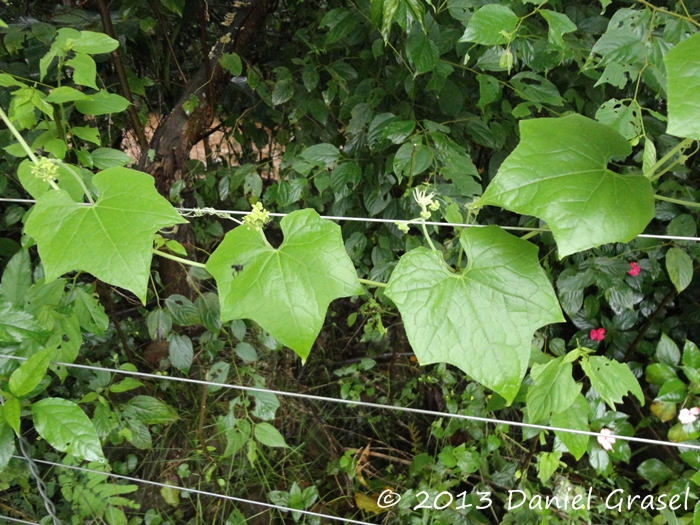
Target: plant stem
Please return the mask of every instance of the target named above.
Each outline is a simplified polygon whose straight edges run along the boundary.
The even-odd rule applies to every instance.
[[[673,148],[653,166],[643,175],[653,181],[657,179],[661,174],[655,177],[654,175],[657,169],[658,169],[669,160],[676,154],[683,149],[687,148],[692,143],[694,139],[685,139],[682,141]]]
[[[361,284],[364,284],[368,286],[378,287],[382,287],[383,288],[387,286],[387,285],[388,284],[375,281],[364,279],[358,279]]]
[[[696,202],[681,200],[663,196],[659,195],[654,195],[655,199],[672,203],[688,207],[695,208],[700,208],[700,203]]]
[[[206,268],[205,264],[190,260],[186,259],[170,254],[160,251],[153,249],[153,253],[162,257],[176,261],[186,265],[202,268]]]
[[[433,252],[437,252],[437,250],[430,237],[428,233],[427,228],[425,223],[425,219],[421,218],[421,224],[424,235],[428,242]]]
[[[95,204],[84,182],[80,176],[72,169],[72,167],[64,163],[60,163],[61,167],[65,168],[78,182],[82,189],[91,206]]]
[[[20,144],[34,164],[38,164],[38,160],[34,153],[21,135],[12,123],[9,118],[0,106],[0,117],[4,122]]]
[[[532,231],[520,237],[521,240],[527,240],[543,232],[537,231]]]

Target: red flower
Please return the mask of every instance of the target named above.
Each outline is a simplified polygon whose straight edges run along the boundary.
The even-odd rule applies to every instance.
[[[632,276],[635,277],[640,273],[641,269],[636,262],[630,262],[630,269],[627,273]]]
[[[597,329],[592,329],[590,332],[589,336],[591,340],[596,341],[603,341],[605,337],[605,330],[604,328],[601,328]]]

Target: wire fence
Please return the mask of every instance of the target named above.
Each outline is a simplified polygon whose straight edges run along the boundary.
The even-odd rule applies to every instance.
[[[150,379],[171,381],[251,392],[257,392],[321,402],[341,404],[353,407],[363,407],[381,410],[390,410],[436,417],[442,417],[498,425],[507,425],[538,430],[569,433],[596,437],[613,438],[631,442],[665,446],[693,450],[700,450],[700,445],[689,443],[680,443],[629,436],[573,429],[508,420],[463,414],[435,411],[424,409],[354,400],[314,395],[305,393],[284,391],[226,383],[220,383],[196,379],[172,376],[165,376],[133,371],[62,362],[53,362],[53,364],[62,366],[102,372],[114,373]],[[0,359],[26,360],[26,357],[3,355]]]
[[[270,503],[253,500],[191,488],[177,486],[128,476],[70,465],[65,465],[58,463],[44,460],[32,459],[36,463],[59,468],[63,468],[110,477],[116,479],[174,490],[178,490],[197,495],[217,498],[237,503],[241,503],[254,505],[274,510],[279,510],[285,512],[293,512],[305,515],[347,523],[358,525],[376,525],[371,523],[317,512],[283,506]],[[26,460],[23,456],[12,455],[13,459]],[[30,522],[20,522],[23,523],[32,523]]]
[[[700,450],[700,445],[692,443],[680,443],[629,436],[611,434],[528,423],[524,422],[422,409],[417,408],[314,395],[298,392],[281,391],[235,384],[213,382],[183,377],[165,376],[140,372],[72,363],[54,362],[55,365],[119,374],[153,380],[161,380],[179,382],[249,392],[259,392],[314,401],[341,404],[352,407],[361,407],[448,418],[498,425],[506,425],[543,431],[564,432],[595,437],[613,438],[625,441],[658,446],[674,447],[686,450]],[[268,503],[195,489],[178,487],[178,489],[194,494],[219,498],[239,503],[244,503],[287,512],[295,512],[305,515],[347,523],[362,525],[374,525],[367,522],[286,507]],[[120,475],[30,458],[26,456],[12,456],[28,462],[104,475],[132,482],[173,489],[172,485]],[[220,210],[209,208],[174,208],[184,216],[218,215],[240,216],[247,215],[248,211]],[[396,220],[390,219],[365,217],[321,216],[321,218],[336,221],[350,221],[370,223],[395,224]],[[641,234],[637,237],[662,240],[698,242],[700,237],[647,234]],[[474,224],[426,221],[427,226],[465,228],[487,226]],[[538,228],[511,226],[500,226],[505,230],[524,232],[550,232],[548,228]],[[20,199],[0,198],[0,202],[9,202],[21,204],[35,204],[34,199]],[[40,524],[0,515],[0,518],[13,523]],[[26,360],[22,357],[5,355],[0,358]],[[273,217],[283,218],[287,213],[269,213]]]
[[[243,216],[251,213],[247,211],[227,210],[220,210],[212,208],[185,208],[178,207],[174,208],[183,216],[202,215],[228,215]],[[337,221],[348,221],[372,223],[394,224],[397,222],[407,222],[402,219],[391,219],[367,217],[337,216],[320,215],[322,219]],[[636,237],[653,239],[696,242],[700,241],[700,237],[667,235],[659,234],[640,234]],[[426,225],[430,226],[443,227],[476,228],[490,226],[486,225],[430,221],[425,221]],[[537,232],[544,233],[552,231],[547,228],[540,228],[513,226],[498,226],[506,231],[531,232]],[[6,202],[30,204],[36,203],[35,199],[24,199],[0,198],[0,202]],[[282,218],[290,214],[287,213],[270,213],[270,217],[275,217]],[[82,203],[84,205],[89,207],[89,204]]]

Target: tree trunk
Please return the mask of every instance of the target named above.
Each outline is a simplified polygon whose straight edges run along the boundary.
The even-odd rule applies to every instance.
[[[255,0],[245,7],[239,9],[230,28],[230,41],[226,43],[217,42],[202,66],[190,79],[175,107],[157,129],[149,146],[155,153],[151,161],[147,151],[143,151],[138,167],[154,176],[157,190],[167,198],[175,181],[182,179],[187,171],[186,164],[193,146],[202,140],[214,119],[214,112],[218,99],[230,78],[230,74],[219,65],[219,59],[224,53],[233,51],[239,54],[262,33],[266,17],[276,6],[276,0]],[[177,293],[193,299],[194,291],[185,270],[180,263],[166,259],[160,259],[160,276],[167,296]],[[184,246],[192,258],[194,251],[194,234],[188,223],[177,228],[174,238]],[[198,106],[188,115],[182,107],[194,95],[198,100]]]

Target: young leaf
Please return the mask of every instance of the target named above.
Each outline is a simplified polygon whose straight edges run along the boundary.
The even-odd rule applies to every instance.
[[[0,474],[5,469],[15,451],[14,434],[12,428],[6,421],[3,412],[3,408],[0,406]]]
[[[96,167],[104,170],[109,168],[122,167],[130,163],[134,162],[132,158],[122,151],[110,148],[104,148],[100,147],[91,152],[93,162]]]
[[[0,295],[3,301],[9,302],[16,306],[20,307],[24,304],[27,292],[31,286],[32,282],[32,271],[28,250],[20,250],[11,258],[4,270],[0,284]]]
[[[487,4],[476,11],[471,18],[463,35],[460,39],[460,42],[473,42],[484,45],[493,46],[509,43],[509,38],[504,34],[512,33],[515,29],[519,19],[515,13],[509,8],[505,6],[497,4]]]
[[[85,271],[104,281],[131,291],[145,303],[152,255],[153,234],[160,229],[175,224],[186,222],[155,189],[153,178],[146,174],[124,168],[112,168],[101,172],[92,179],[100,197],[94,205],[84,206],[76,203],[63,191],[52,191],[41,196],[25,226],[25,232],[36,240],[44,268],[47,281],[52,281],[65,272],[80,270]]]
[[[73,75],[73,80],[76,84],[93,88],[93,89],[98,90],[98,88],[95,82],[96,78],[96,64],[93,58],[84,53],[76,52],[75,57],[65,62],[67,66],[74,68]]]
[[[500,206],[517,213],[535,216],[547,222],[557,242],[560,257],[610,242],[628,242],[642,232],[654,215],[654,198],[650,181],[642,175],[621,175],[606,169],[610,158],[630,155],[631,148],[627,140],[609,127],[579,115],[570,115],[565,118],[524,120],[520,122],[521,142],[503,163],[495,177],[480,200],[480,204]]]
[[[313,209],[292,212],[280,222],[285,238],[279,249],[272,248],[261,231],[243,226],[230,231],[207,262],[207,269],[218,282],[222,321],[246,318],[254,320],[275,338],[292,349],[305,360],[323,324],[328,306],[333,299],[364,293],[353,265],[344,248],[339,226],[321,219]],[[234,267],[241,269],[234,273]]]
[[[664,58],[667,75],[668,124],[667,133],[680,137],[685,137],[700,140],[700,106],[697,102],[700,98],[700,33],[697,33],[681,42],[668,52]]]
[[[559,450],[554,452],[545,452],[540,454],[537,465],[538,474],[538,478],[542,483],[546,483],[559,466],[559,461],[562,454]]]
[[[615,403],[621,403],[623,396],[630,392],[644,405],[644,395],[638,382],[627,365],[617,361],[612,361],[602,356],[592,356],[581,361],[581,366],[591,382],[591,386],[598,392],[603,400],[615,411]]]
[[[192,343],[189,337],[179,335],[174,333],[170,335],[169,342],[169,358],[172,365],[179,370],[187,372],[192,364],[194,353]]]
[[[563,34],[570,33],[576,31],[577,27],[569,18],[566,14],[544,9],[539,11],[539,12],[547,22],[549,27],[548,36],[549,42],[558,47],[562,48],[566,47],[563,41]]]
[[[163,402],[153,397],[144,395],[132,397],[126,405],[123,411],[124,416],[135,420],[145,424],[169,424],[178,420],[179,418],[175,409]]]
[[[79,39],[73,40],[71,47],[75,52],[93,54],[109,53],[114,50],[119,46],[119,42],[116,40],[103,33],[88,31],[80,31],[81,35]]]
[[[561,412],[569,408],[581,391],[582,385],[575,382],[572,376],[572,366],[570,362],[564,363],[562,356],[544,365],[533,365],[531,373],[535,383],[529,388],[526,399],[529,422],[536,423],[548,419],[551,413]]]
[[[413,64],[416,69],[416,74],[422,74],[433,70],[437,64],[439,59],[439,50],[437,44],[431,39],[429,35],[424,34],[421,30],[411,32],[406,41],[406,52],[409,59]]]
[[[9,384],[10,390],[15,396],[20,397],[30,393],[33,389],[37,387],[46,374],[50,362],[55,351],[55,348],[51,347],[42,350],[31,356],[16,369],[10,377]]]
[[[264,445],[271,447],[289,448],[281,434],[275,427],[268,423],[263,423],[255,424],[254,435],[257,440]]]
[[[81,326],[87,331],[98,336],[102,336],[104,332],[109,326],[109,319],[100,303],[92,296],[78,288],[75,293],[75,298],[73,304],[73,312],[77,317]]]
[[[241,59],[239,55],[235,53],[225,53],[219,58],[219,62],[221,66],[234,76],[239,76],[242,71],[242,63]]]
[[[62,86],[52,90],[45,99],[48,102],[59,104],[63,104],[80,100],[84,100],[89,98],[89,96],[80,91],[68,86]]]
[[[659,363],[671,366],[677,366],[681,360],[681,353],[674,341],[664,333],[662,333],[656,348],[655,356]],[[674,375],[664,380],[664,383],[671,379],[676,378],[675,373]]]
[[[567,409],[562,412],[553,414],[550,420],[551,426],[566,429],[589,431],[588,416],[589,405],[581,393],[575,399],[573,404]],[[585,454],[590,436],[561,431],[555,431],[555,435],[561,440],[574,457],[578,460]]]
[[[688,286],[692,280],[693,274],[693,265],[692,260],[688,254],[682,249],[673,247],[669,249],[666,255],[666,266],[669,277],[679,293],[683,291]]]
[[[36,431],[52,446],[58,450],[88,461],[104,462],[105,460],[97,433],[91,421],[78,405],[66,399],[54,398],[46,398],[32,404],[32,414]]]
[[[385,293],[397,306],[404,321],[408,338],[421,364],[444,362],[454,364],[481,383],[497,392],[511,402],[517,393],[528,364],[532,334],[538,327],[564,321],[551,285],[538,262],[536,247],[507,233],[496,226],[468,229],[459,239],[469,260],[468,269],[460,274],[453,273],[439,254],[423,248],[412,250],[403,256],[394,270]]]
[[[104,90],[100,90],[97,94],[91,95],[89,99],[76,101],[76,109],[80,112],[87,115],[95,116],[122,112],[130,105],[129,101],[123,97],[115,94],[111,94]]]
[[[8,425],[19,435],[20,433],[20,422],[21,404],[19,400],[15,397],[6,396],[3,409],[3,414]]]

